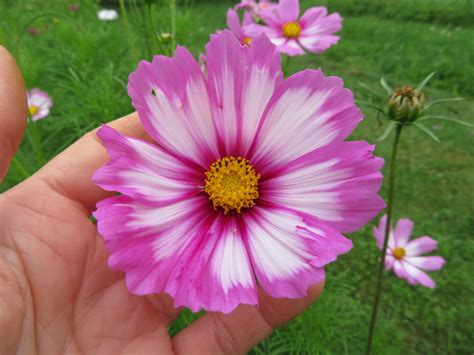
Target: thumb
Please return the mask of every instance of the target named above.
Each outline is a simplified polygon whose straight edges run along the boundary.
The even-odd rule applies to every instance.
[[[4,47],[0,45],[0,183],[6,174],[12,158],[19,146],[25,130],[27,121],[27,106],[26,93],[23,80],[19,69],[14,59]]]

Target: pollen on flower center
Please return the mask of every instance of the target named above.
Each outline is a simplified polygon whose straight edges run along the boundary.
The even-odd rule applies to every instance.
[[[258,183],[260,176],[251,165],[249,161],[240,157],[236,158],[232,157],[225,157],[214,162],[206,173],[205,187],[205,191],[209,196],[209,200],[211,200],[215,209],[222,208],[226,214],[231,210],[236,210],[239,214],[242,208],[248,208],[255,205],[255,200],[259,197],[258,190]]]
[[[282,29],[283,33],[283,35],[287,38],[296,38],[300,35],[301,31],[301,27],[299,23],[295,22],[291,22],[284,24]]]
[[[395,248],[393,252],[393,256],[398,260],[402,260],[406,254],[406,252],[404,248]]]
[[[31,116],[33,116],[39,111],[39,107],[34,105],[32,105],[28,107],[28,110]]]
[[[250,46],[251,41],[252,43],[252,38],[250,37],[245,37],[242,41],[243,44],[247,46]]]

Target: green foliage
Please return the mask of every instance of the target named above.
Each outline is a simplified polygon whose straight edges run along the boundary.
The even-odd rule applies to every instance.
[[[456,26],[473,26],[472,19],[474,15],[474,6],[471,0],[369,0],[324,0],[319,3],[329,6],[330,10],[334,11],[338,11],[347,15],[375,15],[389,19],[404,20],[409,20],[422,22],[446,24],[452,24]],[[308,1],[303,1],[308,5],[315,3]]]
[[[444,269],[432,274],[438,285],[435,290],[409,286],[392,275],[387,275],[374,344],[374,354],[472,353],[474,346],[474,310],[472,270],[474,256],[473,223],[473,129],[441,120],[428,120],[423,123],[439,137],[442,143],[436,144],[418,129],[407,128],[401,139],[398,182],[396,187],[395,218],[408,217],[416,221],[414,236],[429,235],[439,241],[438,254],[448,259]],[[133,111],[126,90],[127,77],[142,58],[148,58],[146,37],[140,17],[127,10],[129,25],[125,24],[123,16],[116,22],[102,22],[96,19],[97,4],[82,0],[79,12],[69,12],[64,1],[0,1],[0,41],[15,54],[29,88],[38,87],[50,93],[55,101],[51,115],[37,123],[43,155],[48,160],[91,128]],[[417,84],[432,71],[438,71],[425,91],[429,101],[449,97],[466,97],[465,101],[444,103],[431,109],[430,114],[455,118],[469,123],[473,122],[474,108],[472,79],[474,75],[474,48],[471,44],[474,30],[469,23],[473,13],[468,1],[433,0],[413,1],[325,0],[331,11],[339,11],[345,19],[340,43],[320,56],[310,55],[293,59],[288,71],[322,67],[326,74],[341,76],[359,101],[372,101],[372,95],[361,87],[358,81],[377,88],[379,78],[384,76],[391,85]],[[328,267],[326,289],[321,299],[299,318],[280,329],[253,350],[252,354],[321,354],[362,353],[365,345],[375,278],[374,271],[378,253],[371,232],[371,225],[351,236],[355,245],[353,251]],[[206,3],[189,1],[195,5],[178,6],[176,41],[192,50],[195,55],[202,51],[210,33],[225,27],[226,2]],[[1,190],[14,186],[40,167],[26,138]],[[380,128],[375,109],[363,106],[366,119],[351,138],[373,141],[385,130],[386,120]],[[174,334],[198,317],[185,310],[170,330]],[[168,31],[166,9],[157,6],[156,32]],[[391,135],[377,146],[377,156],[389,157]],[[54,14],[41,17],[29,25],[37,28],[41,34],[35,37],[23,30],[30,20],[45,13]],[[155,46],[153,51],[166,49]]]

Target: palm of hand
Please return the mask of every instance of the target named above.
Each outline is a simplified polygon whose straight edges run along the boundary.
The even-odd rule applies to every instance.
[[[107,252],[86,212],[81,206],[56,192],[52,187],[42,180],[33,180],[3,196],[1,202],[2,216],[6,223],[1,224],[0,273],[6,285],[2,297],[10,323],[1,326],[8,331],[7,348],[13,352],[22,346],[25,353],[34,353],[34,349],[50,354],[71,352],[92,353],[118,353],[130,350],[150,353],[160,348],[160,353],[172,352],[172,346],[166,327],[177,314],[167,296],[139,297],[128,294],[122,273],[111,271],[107,266]]]
[[[273,328],[283,324],[307,308],[322,291],[323,283],[309,289],[308,296],[300,300],[274,299],[259,290],[259,307],[241,305],[232,314],[208,313],[171,339],[167,327],[181,311],[173,307],[171,298],[164,294],[139,297],[130,294],[126,287],[123,273],[112,271],[107,265],[108,254],[104,244],[89,216],[96,202],[112,194],[93,185],[91,178],[94,171],[107,160],[107,154],[92,131],[67,149],[29,179],[0,196],[0,354],[60,354],[64,353],[107,354],[132,353],[136,354],[197,353],[207,354],[222,353],[244,353],[270,334]],[[0,173],[0,183],[15,151],[18,147],[25,129],[26,105],[25,89],[17,66],[7,51],[0,46]],[[146,134],[135,113],[108,124],[124,134],[146,139]]]

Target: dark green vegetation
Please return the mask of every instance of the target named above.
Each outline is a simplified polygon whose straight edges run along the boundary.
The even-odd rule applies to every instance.
[[[471,354],[474,348],[473,223],[473,147],[474,129],[442,121],[428,121],[429,125],[443,142],[438,144],[416,128],[405,129],[402,133],[394,218],[408,217],[416,221],[414,236],[429,235],[440,241],[439,254],[448,259],[444,269],[431,275],[439,286],[434,290],[409,286],[392,275],[387,275],[374,345],[374,354],[441,353]],[[35,154],[29,140],[25,138],[18,160],[26,171],[13,166],[2,189],[15,185],[84,133],[100,124],[128,113],[132,110],[125,88],[128,75],[142,58],[149,59],[148,47],[155,48],[161,43],[141,35],[147,30],[130,9],[127,26],[122,15],[118,22],[99,22],[96,17],[96,5],[83,1],[79,12],[69,12],[66,4],[53,1],[9,3],[0,1],[0,41],[14,52],[22,70],[28,87],[38,87],[50,93],[55,102],[50,117],[38,122],[41,154]],[[474,60],[472,6],[469,1],[427,0],[381,1],[325,0],[331,11],[340,11],[345,19],[340,43],[321,56],[310,55],[292,60],[288,71],[295,72],[307,67],[322,67],[326,74],[341,76],[358,99],[367,100],[371,97],[356,82],[361,81],[382,91],[376,82],[383,74],[392,85],[416,84],[430,72],[437,71],[426,91],[430,99],[463,96],[467,101],[439,106],[437,113],[450,116],[472,123],[474,110],[473,67]],[[370,231],[375,222],[351,236],[355,245],[353,251],[328,267],[326,289],[321,299],[300,317],[275,333],[253,351],[257,354],[297,353],[301,354],[362,353],[365,345],[375,278],[377,250]],[[228,3],[201,3],[179,7],[177,16],[177,42],[190,48],[197,56],[211,33],[225,26],[225,14]],[[384,129],[377,123],[375,111],[364,109],[366,119],[353,135],[353,139],[363,139],[373,142]],[[166,8],[157,7],[157,30],[168,32]],[[377,155],[388,157],[393,135],[377,146]],[[175,332],[194,318],[185,311],[171,330]],[[54,14],[39,18],[28,26],[37,28],[41,35],[33,36],[24,29],[29,20],[46,13]]]

